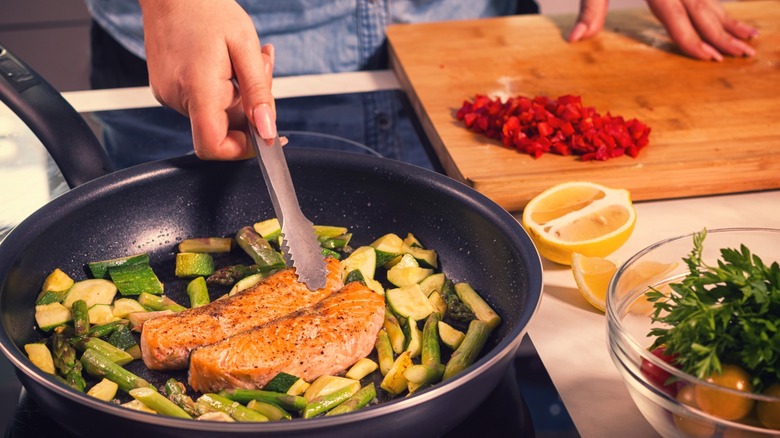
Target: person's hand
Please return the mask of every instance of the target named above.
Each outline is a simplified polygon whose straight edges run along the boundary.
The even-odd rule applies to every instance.
[[[254,153],[246,135],[246,119],[250,117],[264,139],[276,136],[275,107],[271,89],[274,54],[273,46],[267,45],[262,47],[251,19],[234,0],[139,0],[142,7],[146,50],[150,84],[157,100],[189,117],[191,121],[195,154],[200,158],[228,160],[251,157]],[[234,77],[240,85],[240,93],[233,84]]]
[[[682,52],[694,58],[705,60],[722,61],[723,55],[738,56],[754,56],[756,50],[745,42],[759,35],[756,29],[727,15],[722,6],[718,0],[647,0],[650,9],[666,28],[671,38],[675,42]],[[572,42],[595,36],[603,28],[607,11],[607,0],[581,0],[579,17],[568,38]]]

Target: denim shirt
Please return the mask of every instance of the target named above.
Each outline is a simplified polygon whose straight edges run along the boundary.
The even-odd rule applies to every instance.
[[[276,48],[275,77],[307,74],[330,73],[387,68],[385,28],[391,24],[470,19],[537,11],[534,0],[236,0],[249,14],[258,30],[261,43],[272,43]],[[382,156],[431,168],[430,155],[419,144],[409,115],[392,90],[356,95],[332,96],[328,111],[320,112],[316,117],[299,102],[277,103],[279,129],[298,129],[340,135],[362,144]],[[176,123],[168,122],[156,112],[152,121],[130,112],[115,114],[102,114],[104,143],[118,168],[192,151],[191,134],[178,114],[168,114]],[[138,0],[85,0],[93,19],[116,40],[132,53],[145,59],[141,13]],[[153,143],[167,147],[142,145],[135,139],[139,131],[159,133],[160,139]]]
[[[514,14],[518,9],[518,0],[236,0],[252,18],[262,43],[272,43],[278,50],[274,76],[326,73],[384,68],[385,28],[391,24],[467,19]],[[127,49],[141,58],[145,58],[140,7],[137,0],[85,0],[91,15],[102,27]]]

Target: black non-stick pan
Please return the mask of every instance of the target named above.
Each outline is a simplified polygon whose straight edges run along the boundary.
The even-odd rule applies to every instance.
[[[21,346],[41,338],[34,325],[34,302],[45,276],[56,267],[85,279],[85,262],[147,252],[164,282],[173,281],[172,275],[163,273],[173,266],[175,245],[184,238],[233,235],[237,229],[274,215],[257,162],[206,162],[190,156],[154,162],[110,173],[107,158],[84,122],[46,82],[0,47],[1,97],[42,139],[73,189],[48,203],[19,224],[0,245],[0,348],[16,368],[20,381],[43,410],[70,432],[90,436],[177,436],[198,437],[268,435],[336,437],[369,436],[438,436],[452,429],[485,400],[507,371],[540,300],[542,284],[541,262],[534,246],[515,218],[478,192],[443,175],[403,163],[371,156],[324,150],[285,148],[285,152],[303,211],[314,223],[347,226],[354,234],[353,246],[365,244],[386,233],[413,233],[425,246],[437,249],[444,272],[455,281],[468,281],[503,318],[479,360],[460,376],[409,397],[403,397],[342,416],[266,423],[223,423],[177,419],[131,411],[72,390],[30,364]],[[158,383],[167,375],[146,376]]]

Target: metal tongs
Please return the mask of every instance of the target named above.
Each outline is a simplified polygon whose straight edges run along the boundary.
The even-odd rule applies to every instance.
[[[268,145],[260,136],[255,126],[248,122],[250,135],[263,176],[269,192],[275,213],[281,225],[282,247],[285,259],[289,265],[295,268],[299,281],[305,284],[311,291],[324,288],[326,284],[327,269],[325,261],[311,221],[306,218],[300,208],[278,134],[274,139],[272,143]]]

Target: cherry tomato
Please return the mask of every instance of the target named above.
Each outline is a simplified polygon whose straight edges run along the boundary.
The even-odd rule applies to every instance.
[[[757,416],[762,425],[768,428],[780,430],[780,401],[759,401],[757,408]],[[762,394],[765,395],[780,398],[780,384],[773,384],[766,389]]]
[[[754,401],[748,397],[744,397],[702,385],[696,385],[695,390],[696,401],[701,410],[714,416],[728,420],[738,420],[744,418],[752,409]],[[704,380],[716,385],[748,393],[752,392],[752,385],[746,372],[738,366],[732,365],[723,365],[721,374],[713,374]]]
[[[706,438],[711,436],[715,433],[716,427],[714,423],[705,420],[674,414],[673,421],[677,428],[687,436],[697,438]],[[694,408],[698,407],[696,403],[694,386],[690,385],[686,385],[679,389],[676,399],[680,403]]]
[[[673,397],[675,397],[677,393],[677,387],[675,383],[666,384],[671,374],[665,370],[645,359],[642,359],[640,369],[642,373],[648,380],[651,383]],[[665,347],[657,347],[651,351],[652,354],[667,363],[672,364],[675,356],[665,354]]]

